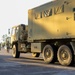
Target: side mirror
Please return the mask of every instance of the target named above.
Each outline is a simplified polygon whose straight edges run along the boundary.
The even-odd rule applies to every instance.
[[[8,29],[8,34],[10,34],[10,29]]]

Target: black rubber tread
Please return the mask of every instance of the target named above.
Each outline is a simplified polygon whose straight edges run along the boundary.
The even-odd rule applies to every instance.
[[[18,44],[14,44],[13,43],[13,47],[15,45],[16,49],[15,53],[12,53],[14,58],[19,58],[20,56],[20,52],[18,50]]]

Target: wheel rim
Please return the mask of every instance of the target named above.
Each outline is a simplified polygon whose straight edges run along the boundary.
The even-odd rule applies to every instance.
[[[16,53],[16,49],[15,45],[13,45],[13,49],[12,53],[15,58]]]
[[[35,57],[36,55],[36,53],[32,53],[32,56]]]
[[[51,49],[50,48],[46,48],[44,52],[44,55],[45,59],[49,59],[51,56]]]
[[[60,52],[60,56],[59,56],[62,61],[67,61],[69,56],[69,55],[65,49],[62,49]]]

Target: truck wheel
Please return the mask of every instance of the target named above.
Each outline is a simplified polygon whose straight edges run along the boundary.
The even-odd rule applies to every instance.
[[[40,55],[40,53],[32,53],[32,56],[35,57],[39,57]]]
[[[73,65],[73,61],[74,63],[73,58],[74,56],[72,50],[69,46],[65,45],[61,45],[63,46],[60,46],[58,50],[57,55],[58,60],[61,65],[70,66],[68,65]]]
[[[20,52],[18,52],[18,48],[17,44],[14,44],[12,50],[12,54],[14,58],[19,58],[20,54]]]
[[[54,59],[55,55],[53,46],[47,45],[46,45],[43,50],[43,58],[45,62],[45,63],[50,64],[48,63],[53,63],[54,61]]]

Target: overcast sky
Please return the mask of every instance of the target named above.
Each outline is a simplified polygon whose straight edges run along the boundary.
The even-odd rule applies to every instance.
[[[7,30],[13,26],[16,25],[23,23],[21,24],[26,24],[27,26],[28,22],[28,16],[27,12],[28,14],[28,9],[30,9],[45,3],[52,1],[53,0],[0,0],[0,40],[2,36],[2,35],[7,34]]]

